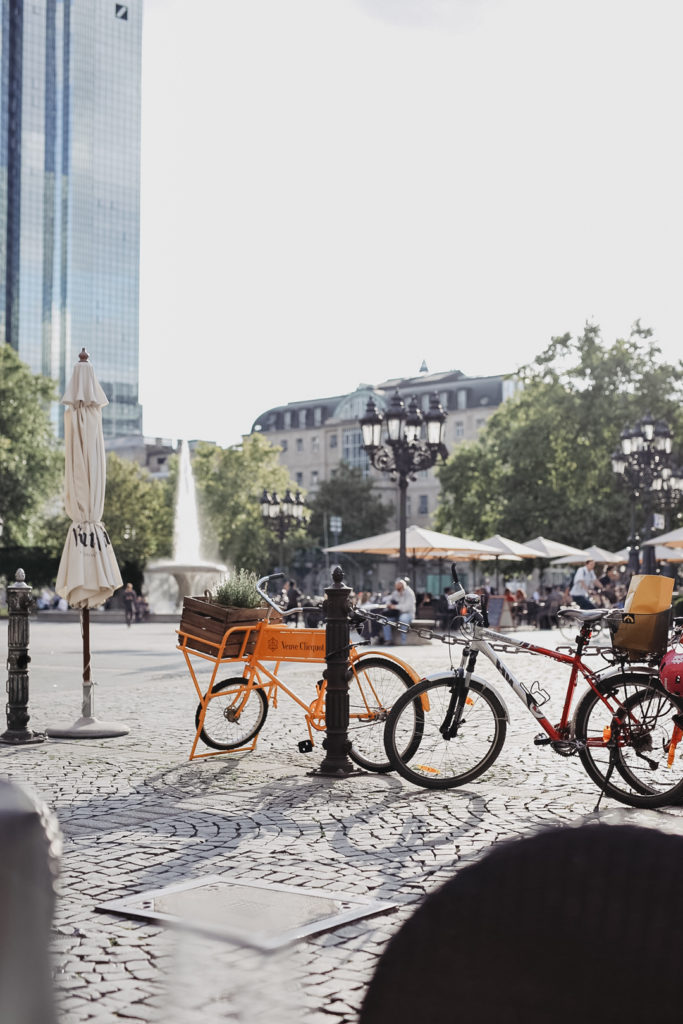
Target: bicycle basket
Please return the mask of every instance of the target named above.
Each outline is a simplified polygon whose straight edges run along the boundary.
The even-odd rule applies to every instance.
[[[610,630],[613,649],[628,656],[629,660],[639,660],[663,655],[667,648],[668,634],[671,620],[672,608],[654,613],[637,613],[627,612],[622,609],[612,609],[605,618]]]

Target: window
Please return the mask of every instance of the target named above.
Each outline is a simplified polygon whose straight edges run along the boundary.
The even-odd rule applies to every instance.
[[[283,453],[288,451],[288,443],[287,439],[284,439],[280,442]]]
[[[368,471],[369,461],[362,444],[362,434],[360,428],[347,428],[342,431],[342,458],[349,466],[361,468],[366,475]]]
[[[428,514],[428,495],[421,494],[423,495],[419,495],[418,513],[423,515]]]
[[[319,474],[318,470],[311,470],[311,486],[316,487],[319,482]]]
[[[302,438],[297,438],[296,441],[296,451],[298,452],[302,452],[304,447],[303,440]]]
[[[454,436],[456,440],[464,438],[464,421],[460,420],[456,420],[455,425]]]
[[[311,449],[313,453],[319,452],[320,448],[320,440],[318,435],[313,435],[311,439]]]
[[[334,434],[330,434],[329,439],[329,448],[333,449],[337,448],[338,444],[338,436],[335,432]]]
[[[486,423],[486,418],[479,418],[475,420],[475,427],[477,431],[482,430]]]
[[[303,473],[301,472],[297,472],[295,476],[296,483],[298,487],[303,486]]]

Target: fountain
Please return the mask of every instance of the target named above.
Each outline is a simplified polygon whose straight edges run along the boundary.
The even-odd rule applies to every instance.
[[[174,612],[181,608],[183,597],[203,594],[204,590],[213,586],[227,571],[227,567],[221,563],[204,560],[201,556],[201,541],[194,475],[192,471],[189,447],[186,441],[180,441],[179,464],[175,512],[173,557],[169,559],[159,559],[148,563],[145,569],[145,578],[149,577],[149,602],[153,613]]]

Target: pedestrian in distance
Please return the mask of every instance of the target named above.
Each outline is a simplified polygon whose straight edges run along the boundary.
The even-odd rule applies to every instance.
[[[572,600],[583,609],[593,609],[595,606],[590,599],[590,592],[602,589],[594,571],[595,561],[589,558],[584,564],[578,568],[575,574],[570,593]]]
[[[130,627],[136,615],[137,600],[138,596],[131,582],[128,582],[124,588],[123,597],[124,609],[126,625]]]

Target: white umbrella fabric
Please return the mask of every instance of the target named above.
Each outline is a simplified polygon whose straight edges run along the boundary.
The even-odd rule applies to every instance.
[[[482,543],[437,532],[412,524],[406,531],[406,554],[413,559],[445,559],[451,557],[455,560],[483,557],[495,557],[497,550]],[[396,530],[385,533],[326,548],[328,553],[358,553],[398,555],[400,546],[400,532]]]
[[[596,545],[592,545],[579,554],[575,555],[567,555],[553,560],[552,565],[579,565],[589,559],[593,559],[596,563],[605,564],[619,564],[622,560],[617,553],[611,552]]]
[[[683,550],[663,545],[655,545],[655,560],[673,563],[679,563],[683,562]],[[617,553],[620,557],[619,561],[624,563],[628,562],[630,552],[627,547]]]
[[[662,545],[674,548],[683,547],[683,527],[677,529],[650,539],[644,542],[644,545]]]
[[[81,609],[81,624],[83,640],[83,692],[82,715],[73,725],[52,727],[47,730],[49,736],[96,737],[125,735],[130,729],[121,724],[97,722],[93,713],[93,687],[90,662],[90,609],[102,605],[123,583],[110,539],[102,522],[106,481],[106,461],[102,428],[102,408],[108,401],[98,381],[86,350],[82,349],[62,401],[65,406],[65,508],[72,521],[63,550],[57,577],[56,590],[72,607]]]
[[[496,592],[499,592],[499,560],[508,561],[519,561],[526,558],[530,559],[539,558],[538,552],[531,548],[500,535],[495,535],[485,539],[482,543],[497,549],[498,553],[494,556],[496,561]]]
[[[580,555],[585,557],[582,550],[563,543],[553,541],[541,536],[539,536],[531,540],[524,542],[526,546],[536,551],[537,553],[536,557],[550,559],[570,555]]]

